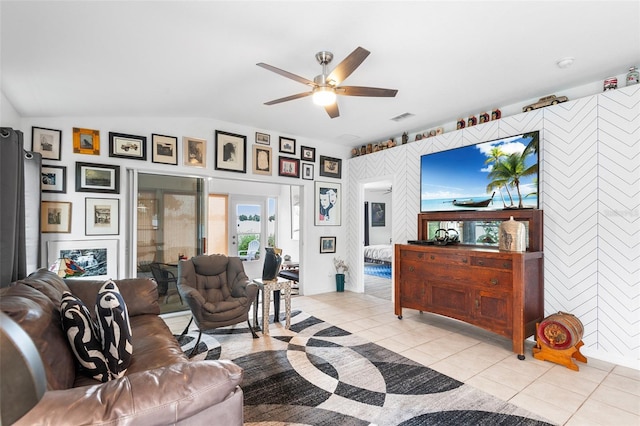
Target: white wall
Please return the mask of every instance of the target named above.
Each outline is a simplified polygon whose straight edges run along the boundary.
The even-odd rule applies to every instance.
[[[6,97],[3,92],[0,92],[0,127],[10,127],[15,129],[20,130],[21,119],[18,113],[10,102]],[[25,148],[30,148],[30,145],[26,145]]]
[[[352,237],[360,219],[358,211],[359,193],[361,185],[382,174],[394,175],[393,194],[393,240],[398,243],[417,238],[417,216],[419,212],[420,170],[420,157],[424,154],[536,130],[541,130],[540,201],[544,212],[545,300],[545,315],[561,311],[573,313],[581,320],[585,328],[582,351],[585,355],[640,369],[640,198],[640,86],[640,84],[582,98],[554,106],[506,117],[499,120],[460,130],[349,160],[350,179],[349,184],[348,228],[351,243],[349,261],[355,264],[361,261],[357,237]]]
[[[67,194],[43,194],[43,200],[72,201],[72,228],[70,234],[42,234],[43,267],[46,263],[47,242],[57,240],[117,239],[119,248],[119,266],[118,277],[124,278],[127,239],[126,230],[129,217],[126,192],[127,184],[126,169],[213,178],[211,186],[215,192],[219,192],[221,185],[216,183],[217,179],[236,181],[243,188],[264,183],[289,185],[296,184],[302,186],[302,227],[300,246],[301,279],[304,283],[303,293],[312,294],[335,291],[335,283],[328,276],[334,276],[333,255],[319,255],[319,240],[321,235],[335,235],[343,244],[338,246],[337,255],[345,256],[346,249],[344,227],[314,227],[313,222],[313,187],[314,181],[278,176],[278,136],[285,136],[296,139],[296,158],[300,158],[300,145],[316,147],[316,157],[327,155],[340,158],[348,156],[349,148],[321,141],[281,134],[277,132],[203,118],[174,118],[168,117],[146,118],[120,117],[30,117],[21,119],[16,128],[23,131],[25,136],[25,146],[31,147],[31,127],[35,126],[62,130],[61,161],[46,160],[44,164],[54,164],[67,166]],[[149,145],[152,133],[178,137],[178,166],[152,163],[149,148],[146,161],[109,157],[109,140],[108,135],[109,131],[137,135],[146,136]],[[84,235],[85,226],[84,201],[85,197],[116,198],[121,199],[121,210],[120,235],[113,237],[88,237]],[[121,166],[120,194],[75,193],[75,162],[85,162]],[[214,133],[216,129],[247,136],[247,174],[214,170]],[[273,176],[253,175],[252,170],[252,149],[256,131],[271,134],[272,159]],[[100,130],[100,156],[73,154],[72,127],[90,128]],[[206,169],[183,166],[182,136],[202,138],[207,140]],[[319,163],[317,159],[314,169],[316,180],[338,182],[342,181],[319,176]],[[349,175],[343,171],[343,180]]]

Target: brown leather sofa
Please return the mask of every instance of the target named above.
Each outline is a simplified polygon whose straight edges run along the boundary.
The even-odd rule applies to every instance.
[[[131,325],[133,345],[133,359],[124,377],[103,383],[77,373],[75,359],[61,324],[59,307],[63,290],[69,290],[85,303],[93,316],[96,297],[103,281],[65,280],[42,268],[28,277],[0,290],[0,308],[23,328],[35,343],[44,364],[47,382],[47,390],[40,402],[18,421],[15,425],[78,425],[98,424],[121,425],[189,425],[210,424],[243,425],[243,394],[240,385],[243,375],[242,369],[231,361],[189,361],[159,314],[157,284],[151,279],[124,279],[115,281],[127,305]]]

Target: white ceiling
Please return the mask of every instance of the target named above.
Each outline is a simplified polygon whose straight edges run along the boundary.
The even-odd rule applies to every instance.
[[[372,1],[295,1],[130,1],[1,1],[1,85],[7,98],[22,117],[81,116],[204,117],[297,136],[356,145],[427,128],[498,107],[546,95],[625,73],[630,65],[640,65],[640,1]],[[332,119],[308,97],[268,107],[263,102],[306,91],[309,87],[256,66],[261,61],[312,80],[321,70],[313,55],[323,49],[334,53],[333,67],[360,45],[372,53],[343,84],[399,89],[396,98],[339,97],[340,118]],[[556,60],[567,56],[576,57],[573,66],[564,70],[556,66]],[[399,123],[389,119],[406,112],[416,115]]]

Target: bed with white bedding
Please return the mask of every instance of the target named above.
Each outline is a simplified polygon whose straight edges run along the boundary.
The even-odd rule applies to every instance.
[[[372,263],[391,264],[392,260],[393,250],[393,245],[371,245],[364,247],[364,258],[365,262]]]

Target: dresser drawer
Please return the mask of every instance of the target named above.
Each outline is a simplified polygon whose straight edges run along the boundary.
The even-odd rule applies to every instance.
[[[468,255],[463,253],[447,251],[447,249],[442,249],[442,251],[424,251],[403,250],[401,253],[401,257],[402,261],[415,261],[433,263],[443,264],[464,265],[468,265]]]
[[[513,274],[509,271],[503,271],[478,268],[474,268],[472,273],[467,275],[467,278],[472,285],[477,288],[486,290],[491,289],[499,289],[502,291],[510,291],[513,286]]]
[[[487,267],[490,268],[503,269],[512,270],[512,259],[504,259],[488,257],[484,257],[470,256],[470,265],[473,266]]]

